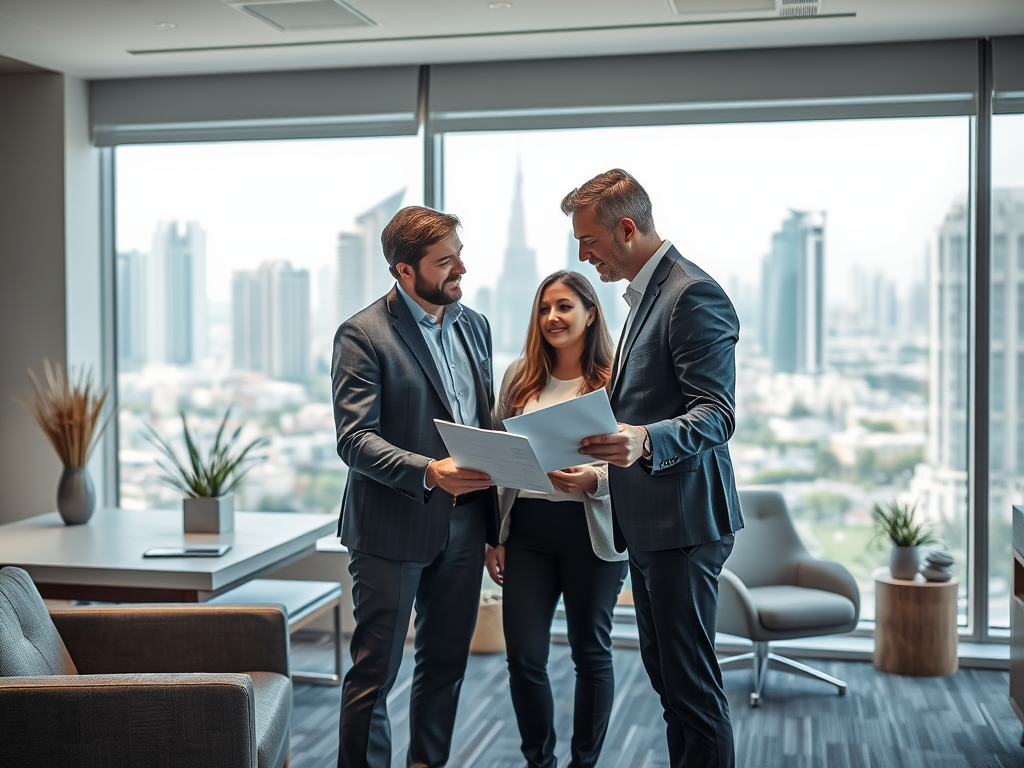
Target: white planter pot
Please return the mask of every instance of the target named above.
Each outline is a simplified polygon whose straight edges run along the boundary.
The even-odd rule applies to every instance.
[[[890,572],[893,578],[904,580],[913,580],[918,573],[920,565],[919,558],[919,547],[910,547],[891,545],[889,561]]]
[[[222,533],[232,531],[234,527],[234,496],[230,494],[222,497],[206,498],[187,498],[183,499],[184,527],[185,533]]]

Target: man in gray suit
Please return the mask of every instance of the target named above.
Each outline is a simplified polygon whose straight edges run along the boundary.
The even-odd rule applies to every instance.
[[[381,244],[397,285],[386,295],[342,324],[335,337],[332,367],[333,396],[339,455],[350,468],[339,521],[340,541],[349,548],[356,627],[350,644],[352,664],[343,682],[338,768],[388,768],[391,763],[391,730],[385,701],[397,678],[412,608],[415,604],[415,667],[410,696],[408,765],[416,768],[444,766],[449,756],[454,719],[478,609],[486,542],[497,545],[497,495],[486,474],[454,467],[432,420],[436,418],[489,429],[493,397],[490,329],[486,318],[460,304],[460,278],[465,273],[456,217],[418,206],[401,209],[383,231]]]
[[[634,177],[618,169],[599,175],[565,197],[561,210],[571,217],[581,260],[593,264],[604,282],[630,279],[625,298],[631,307],[613,367],[610,400],[621,429],[617,435],[594,436],[583,441],[580,452],[607,461],[617,549],[628,548],[632,585],[643,660],[655,691],[660,695],[666,721],[670,766],[731,767],[735,764],[732,726],[714,646],[718,597],[718,576],[743,522],[727,443],[735,428],[735,348],[740,327],[732,303],[717,283],[655,232],[650,198]]]

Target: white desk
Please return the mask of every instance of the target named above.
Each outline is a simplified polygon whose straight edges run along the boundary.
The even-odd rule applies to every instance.
[[[337,520],[331,516],[309,514],[236,512],[235,530],[224,534],[184,534],[181,510],[130,510],[106,508],[97,510],[87,525],[65,526],[56,512],[0,526],[0,565],[19,566],[28,572],[45,598],[124,602],[203,602],[240,584],[314,552],[317,539],[336,531]],[[231,544],[231,550],[219,558],[143,558],[141,553],[152,547],[216,544]]]

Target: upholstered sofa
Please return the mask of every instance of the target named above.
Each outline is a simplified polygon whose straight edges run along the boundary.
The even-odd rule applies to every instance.
[[[292,696],[288,665],[290,636],[284,611],[272,606],[152,605],[75,607],[48,612],[28,574],[19,568],[0,568],[0,763],[20,768],[109,767],[279,768],[287,765]]]

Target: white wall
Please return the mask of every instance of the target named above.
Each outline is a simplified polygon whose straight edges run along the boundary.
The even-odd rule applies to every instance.
[[[98,196],[96,192],[95,151],[89,147],[85,83],[56,74],[0,75],[0,334],[0,523],[55,510],[56,489],[62,467],[33,419],[10,398],[29,394],[28,366],[40,373],[44,358],[66,365],[70,348],[73,361],[90,361],[99,351],[98,326],[81,318],[99,317],[98,236]],[[70,303],[65,290],[69,280],[73,287]],[[94,480],[101,480],[95,469]]]

